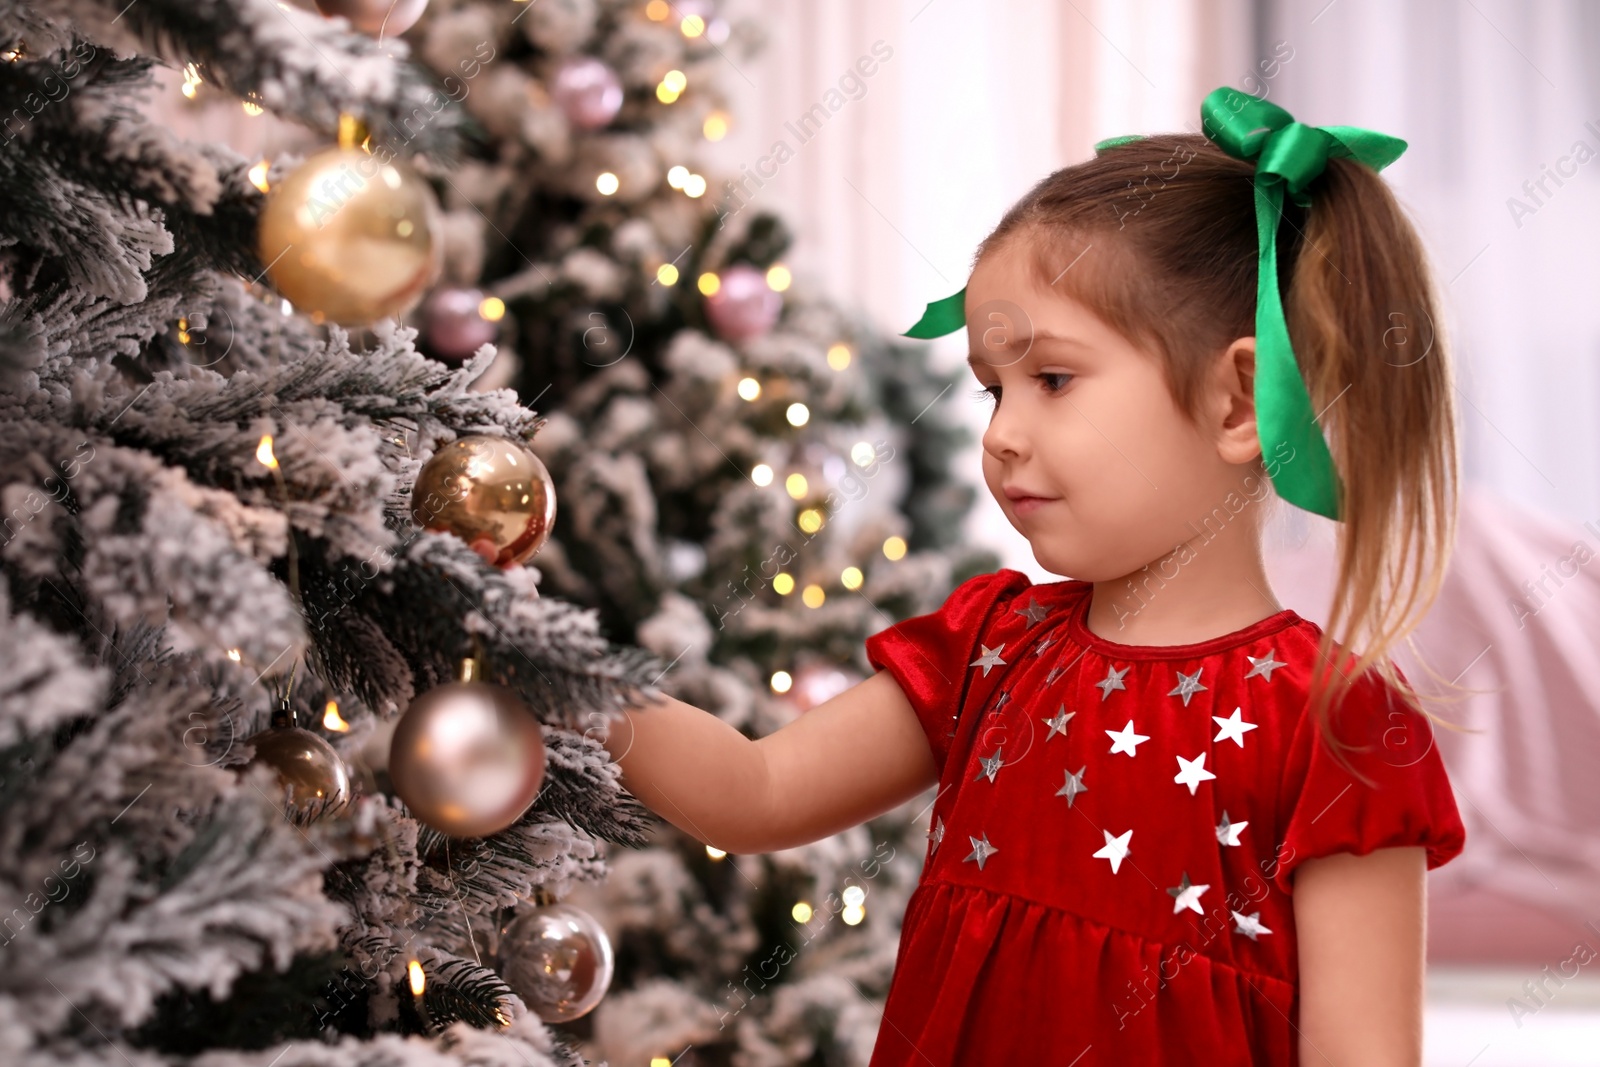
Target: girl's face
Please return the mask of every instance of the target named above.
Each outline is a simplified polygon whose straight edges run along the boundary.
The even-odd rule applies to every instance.
[[[1257,503],[1266,489],[1252,462],[1259,453],[1248,377],[1253,367],[1253,340],[1247,338],[1221,353],[1207,382],[1201,425],[1194,425],[1175,403],[1156,356],[1141,350],[1078,302],[1044,285],[1031,268],[1025,242],[1012,240],[982,258],[970,278],[965,297],[970,367],[995,404],[982,442],[984,479],[1013,526],[1028,539],[1039,564],[1052,573],[1087,581],[1110,581],[1127,576],[1203,534],[1202,523],[1246,517],[1236,510],[1251,486]],[[1088,257],[1068,269],[1095,269]]]

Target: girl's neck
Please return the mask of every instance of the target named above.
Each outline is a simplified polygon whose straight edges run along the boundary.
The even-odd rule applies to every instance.
[[[1196,643],[1233,633],[1283,610],[1267,580],[1258,532],[1244,523],[1206,538],[1205,533],[1183,544],[1172,552],[1121,578],[1095,582],[1086,624],[1090,632],[1111,642],[1130,645],[1167,646]]]

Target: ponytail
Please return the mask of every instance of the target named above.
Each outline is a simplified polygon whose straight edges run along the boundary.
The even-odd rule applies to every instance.
[[[1438,596],[1454,540],[1459,482],[1458,439],[1451,367],[1441,338],[1433,282],[1420,239],[1384,180],[1369,168],[1346,159],[1333,159],[1309,190],[1312,199],[1291,278],[1285,278],[1285,313],[1296,355],[1344,487],[1334,590],[1312,693],[1312,710],[1322,724],[1350,684],[1370,669],[1398,691],[1413,710],[1422,710],[1414,692],[1399,678],[1388,651],[1411,634]],[[1334,660],[1336,645],[1359,650],[1352,665]]]

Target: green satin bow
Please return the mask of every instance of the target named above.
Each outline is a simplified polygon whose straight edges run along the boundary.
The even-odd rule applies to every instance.
[[[1209,93],[1201,105],[1202,127],[1207,137],[1234,158],[1257,161],[1253,182],[1258,234],[1258,286],[1256,320],[1256,373],[1254,383],[1258,436],[1273,484],[1282,498],[1305,510],[1336,519],[1341,517],[1342,487],[1295,358],[1283,312],[1276,254],[1276,241],[1285,192],[1298,206],[1310,207],[1309,183],[1325,169],[1328,158],[1350,157],[1378,172],[1398,158],[1407,146],[1404,140],[1371,130],[1347,126],[1310,127],[1298,122],[1283,108],[1225,85]],[[964,290],[929,305],[923,316],[904,336],[927,339],[951,333],[964,326]],[[1105,140],[1095,145],[1097,154],[1140,137],[1129,135]]]

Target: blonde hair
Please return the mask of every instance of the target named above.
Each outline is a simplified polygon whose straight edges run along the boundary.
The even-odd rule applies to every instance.
[[[1347,746],[1331,732],[1331,715],[1351,687],[1371,672],[1398,692],[1409,708],[1428,714],[1389,658],[1390,649],[1410,636],[1438,595],[1454,542],[1459,475],[1458,439],[1450,362],[1438,333],[1434,285],[1419,236],[1381,176],[1354,160],[1336,158],[1309,184],[1310,208],[1301,209],[1286,197],[1277,248],[1284,309],[1295,356],[1343,484],[1337,577],[1310,694],[1310,708],[1332,752],[1344,763]],[[1192,419],[1197,418],[1207,367],[1233,340],[1255,334],[1258,240],[1253,191],[1254,163],[1234,158],[1199,134],[1164,134],[1127,142],[1043,179],[1010,209],[978,249],[977,258],[1026,237],[1034,271],[1053,289],[1078,301],[1161,360],[1176,404]],[[1335,665],[1336,651],[1359,649],[1353,665]],[[1092,248],[1094,261],[1069,267]]]

